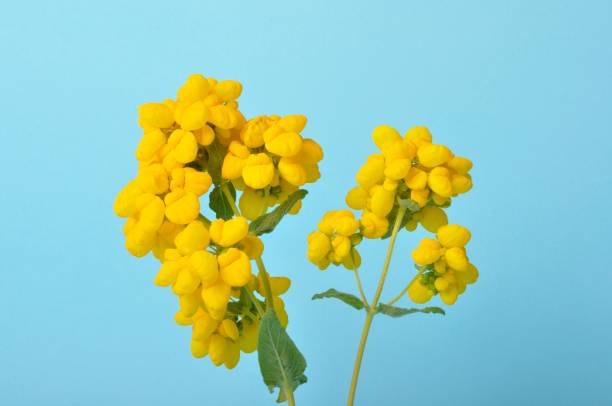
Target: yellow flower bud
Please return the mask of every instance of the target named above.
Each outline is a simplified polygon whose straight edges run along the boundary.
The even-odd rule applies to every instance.
[[[471,237],[470,231],[466,228],[460,225],[456,224],[450,224],[439,228],[437,231],[437,238],[443,246],[448,248],[453,247],[464,247],[469,241]]]
[[[242,194],[239,200],[239,206],[241,214],[249,220],[252,221],[263,214],[267,208],[266,199],[263,194],[251,188],[247,187]]]
[[[242,86],[239,82],[232,80],[225,80],[218,82],[214,88],[214,92],[221,100],[226,101],[230,101],[238,99],[242,91]]]
[[[405,135],[405,139],[410,141],[414,143],[418,147],[428,143],[432,143],[432,136],[427,127],[421,126],[417,126],[408,130]]]
[[[431,190],[437,194],[443,197],[447,198],[452,195],[452,186],[449,172],[447,168],[441,167],[437,167],[432,169],[428,177],[428,184]]]
[[[209,350],[209,355],[212,361],[215,366],[219,366],[224,363],[225,359],[226,348],[228,347],[229,340],[218,334],[213,334],[210,338]]]
[[[161,149],[165,145],[166,141],[166,137],[162,131],[158,129],[153,129],[145,132],[137,147],[136,152],[136,158],[140,161],[148,161],[152,159]]]
[[[162,103],[146,103],[139,106],[138,113],[139,111],[139,122],[147,127],[162,128],[169,128],[174,122],[172,110],[166,105]]]
[[[236,324],[233,320],[229,319],[224,319],[218,327],[217,331],[221,335],[234,341],[237,341],[239,336],[239,331]]]
[[[374,239],[379,238],[386,234],[389,226],[389,223],[386,217],[380,217],[373,213],[365,209],[360,220],[361,226],[361,232],[363,236],[367,238]]]
[[[459,247],[453,247],[447,249],[444,255],[447,265],[451,268],[460,272],[467,271],[469,267],[469,262],[464,249]]]
[[[430,288],[422,284],[421,283],[421,277],[419,274],[411,283],[408,289],[408,295],[412,301],[418,304],[423,304],[429,301],[433,297],[434,293]]]
[[[185,109],[181,115],[179,123],[182,129],[189,131],[197,130],[205,126],[210,116],[209,110],[203,101],[196,101]]]
[[[382,125],[375,128],[372,134],[372,138],[377,147],[382,150],[385,144],[391,141],[401,140],[401,136],[398,131],[391,127],[387,125]]]
[[[351,189],[346,196],[345,201],[347,205],[351,208],[355,210],[362,210],[366,207],[366,203],[369,196],[368,190],[361,186],[356,186]]]
[[[413,190],[421,190],[426,188],[428,176],[426,172],[416,167],[411,167],[404,179],[406,186]]]
[[[316,264],[320,262],[321,260],[327,256],[331,249],[331,243],[329,237],[325,234],[319,231],[315,231],[310,233],[308,237],[308,250],[307,254],[310,261]]]
[[[448,161],[452,156],[451,151],[445,146],[437,144],[424,144],[419,147],[417,153],[418,158],[420,164],[424,166],[429,168],[433,168],[441,165]]]
[[[446,213],[441,208],[435,207],[426,207],[422,209],[422,217],[420,222],[425,229],[430,232],[434,233],[442,226],[448,224],[448,219]]]
[[[217,258],[211,253],[207,251],[201,250],[200,251],[196,251],[189,257],[190,264],[200,279],[202,284],[205,286],[209,286],[213,284],[217,281],[219,271],[218,268]]]
[[[273,179],[274,175],[274,165],[269,156],[264,153],[259,153],[257,154],[252,154],[248,157],[245,165],[242,171],[242,176],[246,185],[254,189],[261,189],[269,185]]]
[[[218,260],[220,271],[220,275],[227,284],[233,287],[241,287],[247,284],[251,277],[251,266],[248,256],[242,251],[236,248],[230,248],[218,256]]]
[[[241,248],[247,255],[251,259],[255,259],[261,257],[263,252],[264,248],[263,242],[257,237],[253,235],[248,235],[242,239],[241,244]]]
[[[239,344],[233,341],[229,341],[225,350],[224,361],[224,366],[228,369],[232,369],[238,364],[240,357],[240,351]]]
[[[419,244],[415,250],[413,250],[412,255],[414,262],[420,265],[427,265],[432,264],[438,260],[442,254],[442,248],[439,242],[433,239],[429,238],[424,238]]]
[[[292,132],[299,133],[304,129],[307,123],[307,118],[302,115],[289,115],[280,119],[277,123],[277,125],[286,131]]]
[[[421,208],[425,206],[427,203],[429,196],[429,191],[428,189],[425,189],[421,190],[411,190],[410,199],[416,202]]]
[[[198,358],[202,358],[209,354],[208,353],[209,341],[194,341],[192,340],[190,345],[190,349],[193,356],[193,357]]]
[[[198,217],[200,209],[200,204],[197,195],[180,190],[166,194],[165,199],[166,209],[165,213],[167,218],[172,222],[176,224],[187,224],[194,220]]]
[[[239,342],[240,350],[246,353],[250,353],[254,352],[257,348],[258,344],[259,328],[259,322],[250,323],[246,323],[243,318],[243,327],[241,336],[239,338]]]
[[[209,92],[210,88],[209,81],[200,74],[191,74],[188,78],[184,85],[179,89],[177,95],[177,99],[182,102],[186,102],[191,103],[200,100],[204,99]]]
[[[368,157],[366,162],[359,170],[356,176],[356,181],[361,185],[368,188],[377,183],[381,183],[384,178],[385,162],[383,155],[379,154],[373,154]]]
[[[376,189],[371,198],[371,211],[375,214],[380,217],[386,217],[392,209],[395,203],[395,191],[389,191],[381,187]]]
[[[235,217],[226,221],[222,219],[213,220],[209,230],[211,239],[217,244],[223,247],[229,247],[241,241],[248,233],[248,221],[243,217]]]
[[[460,175],[466,175],[470,171],[473,166],[472,162],[467,158],[455,156],[447,164],[448,167],[456,172]]]

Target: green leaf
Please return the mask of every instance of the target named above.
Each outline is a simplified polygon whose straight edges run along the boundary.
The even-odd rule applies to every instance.
[[[280,390],[277,402],[282,402],[286,400],[285,391],[288,390],[295,391],[300,384],[306,383],[307,379],[304,373],[307,365],[305,359],[289,336],[280,324],[276,315],[273,310],[268,310],[263,317],[260,323],[258,350],[258,357],[260,369],[264,382],[272,393],[277,386]]]
[[[329,298],[334,298],[340,300],[358,310],[362,310],[365,306],[361,299],[351,294],[338,291],[335,289],[331,288],[327,290],[327,291],[313,295],[312,300],[318,299]]]
[[[226,148],[216,139],[206,148],[208,152],[208,166],[207,170],[211,177],[215,185],[219,185],[222,183],[221,170],[222,166],[226,153]]]
[[[394,318],[400,317],[415,313],[431,313],[445,315],[445,311],[438,307],[412,308],[404,308],[392,306],[384,304],[379,304],[376,309],[376,313],[381,313]]]
[[[292,193],[288,198],[272,211],[259,217],[252,222],[249,228],[251,232],[257,235],[261,235],[273,231],[283,218],[299,200],[303,199],[308,192],[305,190],[301,189]]]
[[[401,207],[405,207],[409,213],[415,213],[419,211],[420,210],[420,206],[414,200],[407,198],[409,199],[403,199],[397,198],[398,202]]]
[[[209,199],[209,206],[215,213],[217,219],[221,218],[226,220],[233,217],[233,211],[231,206],[228,200],[223,191],[221,186],[216,185],[210,194]],[[236,196],[236,191],[231,183],[227,183],[226,187],[227,186],[234,200]]]

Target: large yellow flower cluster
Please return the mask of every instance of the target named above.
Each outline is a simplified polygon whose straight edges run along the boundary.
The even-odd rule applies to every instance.
[[[259,297],[270,296],[280,323],[285,327],[288,321],[281,295],[290,288],[289,278],[253,274],[251,261],[259,259],[263,251],[263,242],[249,231],[249,222],[266,213],[269,208],[284,201],[293,192],[306,183],[315,181],[319,176],[317,164],[324,156],[317,142],[300,135],[306,124],[306,118],[298,115],[284,117],[272,116],[247,120],[238,109],[238,99],[242,91],[242,84],[231,80],[219,81],[194,73],[179,89],[175,100],[169,99],[159,103],[147,103],[140,106],[138,122],[144,132],[136,150],[136,157],[139,163],[137,176],[120,191],[114,203],[114,211],[120,217],[127,219],[124,230],[126,248],[133,255],[141,257],[151,252],[162,264],[154,282],[161,287],[169,286],[178,299],[179,309],[175,316],[177,324],[192,326],[191,351],[196,358],[209,355],[214,364],[233,368],[239,360],[240,352],[252,352],[257,348],[258,325],[261,318],[263,302]],[[210,194],[211,206],[219,219],[211,221],[201,214],[200,200],[214,187],[215,198],[236,209],[228,215],[214,205]],[[234,202],[235,189],[243,191],[240,200],[241,216]],[[295,214],[299,209],[299,199],[291,210]],[[264,291],[264,277],[272,292]]]
[[[331,211],[325,214],[316,231],[308,236],[308,259],[323,270],[332,263],[352,270],[359,266],[361,259],[355,247],[365,238],[375,239],[388,237],[402,206],[401,225],[413,232],[420,223],[428,232],[437,233],[439,241],[425,239],[413,255],[420,272],[410,284],[409,295],[416,303],[423,303],[439,292],[445,303],[452,304],[465,289],[466,284],[475,282],[478,274],[475,267],[467,261],[464,248],[470,235],[466,228],[449,224],[444,208],[450,206],[452,198],[469,191],[472,187],[472,179],[469,172],[473,165],[469,159],[454,155],[447,146],[432,143],[432,135],[426,127],[413,127],[402,137],[399,132],[390,126],[382,125],[373,130],[372,138],[380,152],[369,156],[356,175],[357,185],[347,193],[346,202],[349,208],[361,212],[358,221],[352,211],[347,210]],[[465,233],[469,236],[461,246],[456,241],[449,245],[449,234]]]

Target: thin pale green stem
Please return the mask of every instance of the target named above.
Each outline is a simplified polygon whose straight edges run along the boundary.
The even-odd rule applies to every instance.
[[[382,271],[374,298],[368,310],[364,324],[356,357],[352,377],[347,403],[348,406],[353,406],[356,392],[360,369],[366,344],[373,318],[376,313],[376,308],[383,290],[389,267],[395,243],[406,209],[400,206],[396,217],[389,243],[385,260]]]
[[[256,308],[259,315],[262,316],[264,315],[264,311],[258,301],[250,290],[244,287],[242,289],[247,295]]]
[[[361,298],[367,310],[368,308],[368,311],[370,307],[363,289],[360,277],[359,274],[358,269],[357,267],[354,271],[356,281]]]
[[[388,305],[392,305],[394,304],[401,299],[405,295],[409,288],[411,284],[410,282],[399,294],[386,304]]]

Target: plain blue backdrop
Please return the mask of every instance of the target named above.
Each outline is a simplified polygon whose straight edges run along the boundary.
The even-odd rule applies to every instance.
[[[295,393],[299,405],[343,405],[364,315],[335,301],[309,301],[312,294],[331,287],[356,292],[351,273],[337,267],[320,273],[305,258],[305,238],[324,211],[343,207],[344,192],[353,185],[356,170],[374,147],[369,134],[377,124],[390,124],[403,131],[414,125],[428,125],[436,139],[475,161],[473,192],[456,200],[449,212],[452,221],[471,227],[474,235],[468,251],[482,276],[445,316],[427,315],[375,320],[366,352],[357,399],[359,405],[611,405],[612,354],[610,228],[612,80],[612,7],[609,1],[395,1],[214,2],[200,1],[3,2],[0,30],[1,206],[0,251],[0,405],[268,405],[274,401],[261,382],[255,356],[244,357],[234,371],[213,367],[210,361],[191,358],[188,329],[174,325],[175,297],[153,285],[156,261],[131,257],[123,248],[122,223],[112,212],[113,197],[137,171],[133,152],[141,135],[136,123],[138,104],[170,97],[191,72],[244,83],[241,107],[245,115],[303,113],[310,118],[305,134],[318,140],[325,149],[321,180],[312,186],[299,218],[287,218],[277,232],[267,237],[265,259],[272,274],[288,274],[295,284],[286,297],[290,320],[289,331],[308,360],[308,383]],[[418,237],[401,235],[384,299],[393,296],[413,273],[409,254]],[[371,297],[384,253],[384,244],[362,244],[366,288]]]

